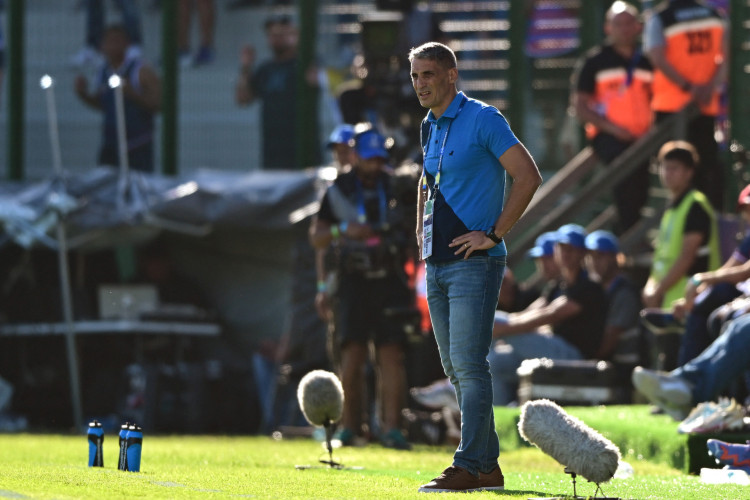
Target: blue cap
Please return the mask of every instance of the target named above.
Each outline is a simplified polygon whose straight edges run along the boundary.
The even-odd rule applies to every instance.
[[[585,245],[588,250],[591,250],[605,252],[611,252],[615,253],[619,252],[619,243],[617,237],[611,232],[603,230],[597,230],[588,235],[585,240]]]
[[[556,241],[556,232],[546,232],[539,235],[535,241],[535,246],[528,251],[527,255],[533,258],[537,258],[545,256],[552,256],[554,252],[554,245]]]
[[[567,224],[560,227],[557,231],[557,243],[567,244],[582,249],[586,249],[585,242],[586,232],[584,228],[577,224]]]
[[[335,127],[331,133],[326,147],[330,148],[337,144],[344,144],[348,143],[353,139],[355,134],[354,130],[354,126],[349,124],[342,124]]]
[[[388,159],[388,150],[385,147],[385,138],[372,128],[356,135],[354,138],[355,144],[355,150],[360,157],[364,159],[369,159],[377,157]]]

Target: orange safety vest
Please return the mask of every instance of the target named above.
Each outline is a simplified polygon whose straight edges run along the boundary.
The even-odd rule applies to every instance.
[[[642,67],[635,67],[632,72],[628,83],[628,68],[621,66],[613,67],[596,72],[594,98],[598,111],[611,122],[627,130],[636,137],[640,137],[648,131],[652,123],[651,96],[652,72]],[[598,134],[598,130],[592,123],[587,123],[585,127],[587,136],[590,140]]]
[[[665,9],[657,13],[661,19],[665,38],[665,59],[676,71],[692,84],[705,84],[713,78],[724,57],[722,47],[725,29],[724,21],[714,9],[694,2],[671,2]],[[683,90],[656,68],[654,72],[652,108],[657,112],[676,112],[683,108],[691,99],[690,93]],[[719,92],[717,88],[708,104],[701,106],[701,114],[715,116],[719,113]]]

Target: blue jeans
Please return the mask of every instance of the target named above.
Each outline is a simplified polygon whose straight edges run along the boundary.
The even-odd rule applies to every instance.
[[[506,405],[516,400],[519,378],[516,371],[525,359],[543,358],[542,357],[555,360],[583,360],[580,350],[559,336],[543,334],[539,332],[530,332],[505,336],[493,345],[488,358],[493,386],[493,404],[497,406]],[[506,314],[498,312],[495,321],[505,321]]]
[[[724,331],[712,344],[697,357],[684,365],[672,371],[671,375],[683,378],[693,384],[693,397],[694,403],[714,400],[718,394],[750,368],[750,314],[746,314],[729,322]]]
[[[697,296],[693,308],[686,319],[685,331],[680,342],[680,348],[678,357],[677,366],[681,366],[698,356],[703,350],[709,346],[714,339],[711,334],[708,324],[709,318],[713,311],[723,305],[730,302],[741,294],[734,284],[721,283],[711,287]]]
[[[87,9],[86,16],[86,44],[98,51],[104,30],[104,23],[105,19],[104,10],[104,0],[87,0],[86,5]],[[123,25],[128,34],[131,44],[140,45],[142,41],[140,18],[137,6],[134,0],[114,0],[122,14]]]
[[[461,440],[454,455],[453,465],[460,466],[476,476],[480,472],[487,473],[496,467],[499,454],[499,444],[496,432],[492,402],[492,383],[487,358],[492,340],[492,328],[498,296],[506,263],[505,257],[480,256],[467,259],[442,263],[426,263],[427,298],[433,328],[443,368],[455,388],[461,415]]]

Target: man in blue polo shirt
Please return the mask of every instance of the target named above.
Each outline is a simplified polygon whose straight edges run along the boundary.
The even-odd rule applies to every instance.
[[[499,445],[495,430],[492,406],[492,384],[487,358],[492,340],[492,327],[507,251],[502,238],[520,218],[541,183],[541,177],[532,157],[511,131],[508,123],[496,108],[466,96],[457,90],[458,71],[455,53],[445,45],[429,42],[411,50],[409,54],[412,82],[420,104],[430,110],[422,123],[421,133],[424,161],[418,200],[417,238],[422,258],[426,260],[427,299],[433,327],[444,371],[454,385],[461,414],[461,442],[454,455],[453,463],[441,475],[419,488],[421,492],[495,490],[504,489],[504,479],[498,463]],[[506,171],[514,180],[506,204],[504,199]]]

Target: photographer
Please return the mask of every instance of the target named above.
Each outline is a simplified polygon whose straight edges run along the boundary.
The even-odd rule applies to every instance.
[[[356,159],[353,169],[340,175],[326,191],[319,212],[313,220],[310,232],[311,243],[317,249],[327,249],[334,262],[334,279],[319,283],[319,291],[328,293],[332,299],[334,332],[333,347],[345,394],[342,422],[336,437],[344,445],[352,445],[362,430],[362,415],[365,374],[370,342],[375,344],[378,375],[378,394],[382,400],[378,406],[382,412],[381,441],[384,446],[400,449],[410,448],[400,429],[400,413],[405,393],[404,345],[407,339],[403,312],[413,305],[413,297],[403,270],[407,258],[411,231],[409,226],[411,211],[407,214],[402,203],[395,199],[391,174],[386,170],[387,152],[384,139],[374,128],[359,124],[355,129],[354,143]]]

